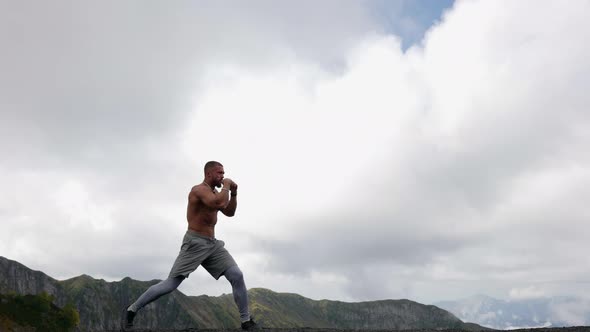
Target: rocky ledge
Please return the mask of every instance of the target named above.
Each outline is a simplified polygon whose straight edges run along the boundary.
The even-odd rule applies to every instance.
[[[263,328],[257,331],[264,332],[371,332],[369,331],[378,332],[469,332],[465,330],[453,329],[428,330],[430,329],[410,330],[349,330],[341,329],[319,328]],[[575,327],[549,328],[518,329],[514,330],[510,330],[510,332],[590,332],[590,326],[579,326]],[[167,329],[134,329],[133,332],[243,332],[239,329],[185,329],[181,330]],[[98,332],[119,332],[119,330],[110,330],[108,331],[95,331]],[[495,330],[481,330],[484,331],[497,331]]]

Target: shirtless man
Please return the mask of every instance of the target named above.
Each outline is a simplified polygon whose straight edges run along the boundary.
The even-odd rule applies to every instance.
[[[206,162],[204,169],[205,177],[202,183],[193,187],[188,196],[187,218],[188,222],[188,229],[184,237],[179,254],[167,279],[151,287],[139,297],[137,301],[126,308],[122,323],[122,329],[126,331],[133,328],[133,321],[136,314],[140,309],[162,296],[175,290],[181,283],[186,278],[201,265],[216,279],[224,275],[231,284],[234,298],[240,313],[242,330],[251,330],[259,328],[251,318],[248,309],[248,295],[242,272],[230,254],[224,247],[224,242],[215,238],[215,228],[218,210],[228,217],[234,216],[237,205],[237,191],[238,185],[229,178],[224,178],[224,169],[221,163],[214,161]],[[218,192],[215,188],[221,188]]]

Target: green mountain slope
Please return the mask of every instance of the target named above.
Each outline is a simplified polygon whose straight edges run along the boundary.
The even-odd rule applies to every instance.
[[[62,332],[73,331],[79,322],[79,317],[78,313],[72,305],[67,305],[62,309],[53,304],[54,299],[46,293],[36,295],[0,294],[0,331],[35,330],[49,332]]]
[[[448,312],[433,306],[429,306],[406,300],[391,300],[350,303],[326,300],[316,301],[294,294],[276,293],[266,289],[253,289],[249,292],[252,304],[252,312],[265,326],[274,327],[304,327],[350,329],[424,329],[447,328],[466,328],[465,324]]]

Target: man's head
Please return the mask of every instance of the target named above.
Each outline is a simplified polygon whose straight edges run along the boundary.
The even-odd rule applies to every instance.
[[[210,161],[205,164],[204,170],[205,178],[206,182],[213,187],[221,187],[224,176],[224,169],[222,164],[216,161]]]

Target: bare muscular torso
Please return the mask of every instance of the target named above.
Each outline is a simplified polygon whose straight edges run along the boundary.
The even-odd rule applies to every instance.
[[[219,210],[215,208],[212,208],[204,204],[200,199],[196,198],[195,189],[199,186],[204,186],[200,184],[193,187],[189,196],[187,211],[188,228],[200,234],[210,237],[215,237],[214,229],[217,222],[217,214]],[[190,195],[194,195],[193,199],[191,199]]]

